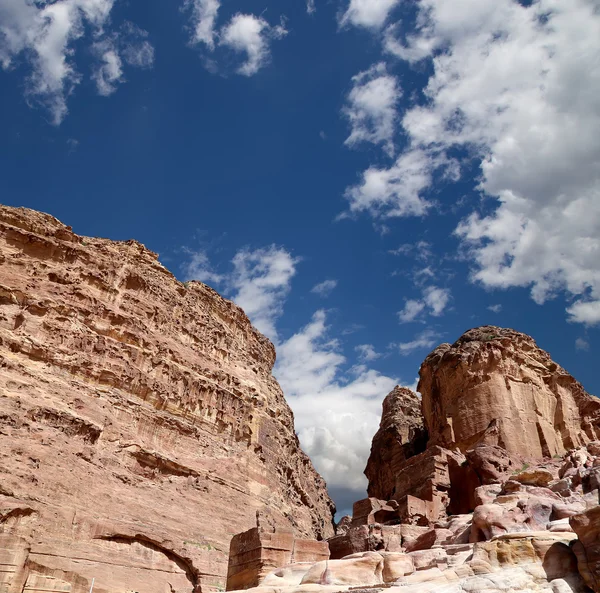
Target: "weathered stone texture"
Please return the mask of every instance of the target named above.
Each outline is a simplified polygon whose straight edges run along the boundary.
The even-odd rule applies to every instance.
[[[88,591],[93,576],[99,591],[206,591],[224,584],[230,537],[254,525],[257,511],[267,507],[277,526],[294,529],[300,537],[326,538],[333,534],[332,505],[322,480],[300,448],[294,432],[293,416],[271,371],[276,357],[272,344],[253,328],[242,310],[202,283],[182,284],[157,261],[157,256],[135,241],[120,242],[80,237],[53,217],[29,210],[0,207],[0,535],[4,572],[0,573],[0,590]]]
[[[406,388],[396,386],[384,399],[380,426],[372,441],[371,452],[365,471],[365,475],[369,481],[368,488],[368,496],[385,500],[392,499],[396,483],[396,477],[401,466],[407,459],[424,451],[427,441],[427,435],[424,425],[421,409],[421,400],[415,393]]]
[[[568,449],[577,448],[600,437],[600,400],[589,395],[575,379],[551,359],[549,354],[539,348],[531,337],[513,330],[484,325],[468,331],[453,344],[442,344],[427,357],[421,367],[418,390],[422,393],[423,413],[429,436],[428,446],[437,445],[451,449],[458,448],[464,452],[480,443],[500,446],[510,454],[521,455],[535,460],[564,454]]]
[[[296,538],[291,530],[277,530],[269,532],[257,527],[236,535],[232,539],[230,545],[227,581],[227,590],[242,590],[258,586],[267,574],[277,568],[293,564],[315,563],[329,558],[329,548],[326,541],[320,541]]]
[[[600,593],[600,506],[595,506],[581,513],[575,515],[570,518],[570,524],[573,530],[578,535],[578,541],[574,547],[578,562],[579,570],[588,586],[596,593]]]

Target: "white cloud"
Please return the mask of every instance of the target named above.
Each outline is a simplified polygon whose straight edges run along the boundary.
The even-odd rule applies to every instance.
[[[419,183],[412,184],[411,203],[424,203],[426,191],[431,188],[436,159],[451,150],[468,151],[468,159],[477,158],[481,167],[480,190],[494,200],[484,202],[485,211],[471,213],[456,229],[474,263],[473,279],[488,287],[531,287],[531,297],[539,304],[563,290],[578,299],[567,309],[572,321],[590,324],[600,323],[600,112],[597,98],[600,94],[600,13],[597,2],[589,0],[538,0],[527,4],[511,0],[419,0],[415,32],[398,38],[399,32],[410,30],[408,24],[386,30],[386,48],[408,62],[431,59],[432,71],[425,90],[426,101],[405,111],[401,123],[409,141],[407,151],[398,157],[420,153]],[[383,171],[374,170],[377,190],[350,194],[351,208],[367,210],[373,215],[402,216],[408,211],[395,207],[394,195]],[[455,162],[448,171],[453,178],[461,173]]]
[[[424,261],[428,261],[432,258],[433,254],[431,247],[432,247],[431,243],[421,240],[417,242],[409,244],[403,244],[396,249],[388,251],[393,255],[414,256],[417,260]]]
[[[126,63],[134,67],[145,69],[152,67],[154,62],[154,48],[148,40],[148,32],[138,27],[132,23],[128,22],[122,28],[122,32],[120,37],[122,48],[121,52]]]
[[[326,297],[336,288],[338,281],[333,279],[328,279],[324,281],[315,285],[311,290],[311,292],[316,294],[322,297]]]
[[[341,19],[341,24],[346,25],[350,24],[356,26],[371,29],[378,29],[383,26],[393,8],[401,1],[399,0],[350,0],[349,6]]]
[[[595,281],[593,288],[592,293],[595,300],[580,300],[567,308],[567,312],[569,315],[569,321],[578,322],[588,325],[595,325],[600,323],[600,300],[596,300],[600,295],[600,285]]]
[[[395,77],[388,74],[384,63],[379,63],[372,66],[367,70],[355,75],[352,79],[352,88],[348,95],[346,105],[342,111],[349,121],[351,128],[351,133],[345,141],[345,145],[354,146],[362,142],[368,142],[382,145],[386,153],[391,157],[394,153],[394,144],[393,139],[397,117],[396,106],[402,94]]]
[[[411,216],[424,216],[433,204],[421,195],[431,185],[433,172],[439,165],[439,159],[433,159],[425,150],[415,149],[401,153],[392,167],[382,169],[375,167],[370,167],[364,172],[360,183],[347,189],[344,195],[350,203],[350,211],[355,213],[365,211],[376,217]]]
[[[317,11],[316,10],[315,0],[307,0],[306,5],[307,13],[309,14],[313,14]]]
[[[243,308],[257,329],[276,343],[278,338],[275,322],[282,312],[285,298],[289,292],[291,280],[296,272],[296,265],[300,261],[284,249],[274,246],[253,250],[244,250],[237,252],[232,261],[234,269],[227,281],[233,301]]]
[[[431,315],[437,317],[441,316],[449,301],[450,297],[450,290],[432,286],[430,286],[423,289],[422,296],[420,300],[411,299],[406,301],[404,308],[398,312],[399,319],[403,323],[415,321],[425,310]]]
[[[59,125],[68,112],[67,99],[82,79],[73,62],[75,51],[74,42],[83,37],[89,27],[95,40],[93,49],[102,61],[93,75],[100,93],[107,95],[114,91],[114,85],[122,79],[121,59],[115,47],[111,47],[111,38],[103,40],[104,28],[107,23],[115,0],[65,0],[29,2],[10,0],[0,0],[0,62],[5,70],[13,68],[21,57],[30,63],[31,71],[25,86],[27,99],[32,103],[42,105],[50,114],[52,123]]]
[[[575,344],[576,350],[587,351],[589,350],[589,342],[583,338],[577,338],[575,342]]]
[[[502,309],[502,305],[500,304],[495,304],[487,307],[487,309],[493,312],[494,313],[500,313]]]
[[[216,33],[215,28],[217,18],[220,5],[220,0],[186,0],[183,6],[191,11],[193,28],[192,43],[203,43],[207,45],[210,50],[214,50]]]
[[[116,90],[116,84],[122,81],[122,62],[113,43],[107,39],[106,41],[97,43],[93,45],[94,50],[101,59],[101,63],[96,69],[92,76],[96,84],[99,95],[108,96]]]
[[[432,315],[437,317],[441,315],[449,302],[450,294],[449,290],[431,286],[426,288],[423,293],[424,301],[430,310]]]
[[[189,258],[181,267],[183,274],[184,280],[197,280],[209,284],[218,285],[222,283],[225,277],[215,272],[205,251],[192,251],[186,248],[184,251],[188,254]]]
[[[399,317],[401,322],[411,322],[415,320],[421,313],[425,308],[425,304],[423,301],[410,299],[405,302],[405,306],[402,310],[397,313]]]
[[[377,359],[381,357],[381,355],[375,349],[373,345],[369,344],[362,344],[355,347],[355,351],[359,354],[359,359],[363,362],[369,362]]]
[[[386,394],[396,385],[397,381],[360,365],[353,380],[344,383],[341,371],[346,359],[340,352],[341,347],[338,341],[329,339],[325,311],[317,311],[309,324],[277,347],[278,361],[274,371],[294,412],[296,425],[302,445],[326,480],[329,487],[353,489],[364,489],[367,483],[363,473],[369,453],[372,438],[377,429],[381,414],[381,403]]]
[[[429,329],[426,329],[415,336],[413,341],[395,344],[391,344],[391,347],[397,348],[402,355],[408,355],[416,350],[428,348],[432,348],[439,339],[439,334],[433,330]]]
[[[256,74],[260,68],[267,64],[270,58],[270,42],[284,37],[287,33],[283,22],[279,25],[272,27],[263,18],[252,15],[238,13],[232,17],[229,23],[220,30],[220,44],[240,52],[246,53],[247,59],[238,69],[238,73],[248,76]]]
[[[363,471],[368,458],[372,438],[379,424],[383,397],[397,384],[397,380],[368,368],[367,364],[380,357],[372,344],[363,344],[356,347],[360,363],[346,369],[347,363],[340,341],[330,338],[325,311],[317,310],[307,325],[285,340],[279,336],[276,325],[283,308],[299,260],[283,248],[272,246],[267,248],[238,251],[232,260],[232,270],[226,276],[216,275],[234,302],[243,308],[254,325],[274,341],[277,353],[277,361],[274,372],[295,415],[295,424],[303,448],[310,456],[318,470],[337,494],[345,499],[360,497],[367,486]],[[204,278],[215,275],[205,252],[188,252],[190,259],[183,267],[189,278]]]

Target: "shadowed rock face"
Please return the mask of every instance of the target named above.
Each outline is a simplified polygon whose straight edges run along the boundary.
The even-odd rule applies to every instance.
[[[589,395],[576,380],[550,358],[549,354],[539,348],[531,337],[513,330],[484,325],[468,331],[452,345],[443,343],[427,357],[421,367],[418,390],[422,393],[424,421],[429,433],[429,446],[437,445],[451,449],[458,448],[463,452],[479,444],[498,445],[512,454],[523,455],[535,460],[564,454],[566,450],[576,448],[600,437],[600,400]]]
[[[369,481],[368,490],[369,496],[385,500],[391,499],[394,492],[397,474],[402,464],[408,459],[424,451],[427,440],[427,434],[424,425],[421,410],[421,400],[415,393],[406,388],[396,386],[384,400],[380,426],[372,441],[371,453],[365,471],[365,475]]]
[[[78,236],[53,217],[29,210],[0,207],[0,551],[0,562],[9,568],[0,577],[10,590],[88,591],[93,577],[98,591],[206,591],[224,584],[230,537],[256,525],[256,514],[268,509],[273,525],[294,529],[299,536],[321,538],[331,537],[333,507],[323,481],[299,447],[290,410],[271,372],[276,356],[272,344],[253,328],[242,310],[202,283],[182,284],[157,261],[157,256],[135,241],[119,242]]]

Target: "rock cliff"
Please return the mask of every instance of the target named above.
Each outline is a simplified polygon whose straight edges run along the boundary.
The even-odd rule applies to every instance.
[[[569,449],[576,448],[590,441],[600,438],[600,400],[587,394],[580,383],[550,358],[548,353],[540,349],[531,337],[513,330],[484,325],[468,331],[453,344],[442,344],[427,357],[421,367],[418,389],[422,394],[424,420],[429,434],[428,446],[438,445],[450,449],[458,448],[463,452],[481,443],[500,446],[511,454],[522,455],[534,460],[563,454]]]
[[[120,242],[79,236],[48,214],[0,206],[0,567],[0,591],[89,591],[93,577],[96,591],[188,592],[221,588],[226,574],[229,542],[233,535],[256,525],[257,515],[274,526],[292,528],[300,537],[326,538],[332,535],[332,505],[323,481],[299,446],[290,409],[271,371],[276,357],[272,344],[253,328],[242,310],[202,283],[182,284],[157,261],[157,256],[135,241]]]
[[[370,497],[387,500],[392,498],[395,485],[395,477],[398,473],[400,467],[407,459],[424,451],[427,443],[427,434],[424,424],[421,409],[421,399],[409,389],[397,386],[384,399],[380,426],[372,441],[371,452],[365,471],[368,482],[368,493]]]

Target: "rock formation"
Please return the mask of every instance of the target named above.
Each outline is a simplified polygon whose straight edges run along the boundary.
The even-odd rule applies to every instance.
[[[273,525],[292,529],[301,537],[325,538],[333,535],[332,506],[323,481],[301,449],[294,432],[293,416],[271,371],[276,357],[272,344],[253,328],[242,310],[201,283],[182,284],[157,261],[157,256],[135,241],[118,242],[80,236],[48,214],[0,206],[0,566],[0,591],[89,591],[93,577],[96,590],[106,592],[208,591],[224,585],[230,537],[256,525],[256,513],[267,509]]]
[[[370,497],[387,500],[391,499],[395,486],[395,477],[398,473],[399,468],[407,459],[424,451],[427,441],[427,435],[424,425],[421,409],[421,399],[409,389],[398,386],[384,398],[382,417],[379,429],[373,438],[370,457],[365,470],[365,474],[368,480],[368,492]]]
[[[575,379],[551,359],[548,353],[539,348],[531,337],[513,330],[489,326],[485,326],[469,330],[453,344],[442,344],[427,357],[421,367],[418,390],[422,393],[423,413],[429,437],[428,446],[438,445],[450,449],[459,448],[463,453],[481,443],[500,446],[510,454],[520,455],[535,460],[564,454],[567,450],[579,447],[600,437],[600,400],[589,395]]]
[[[408,390],[397,387],[384,401],[380,428],[375,437],[365,473],[369,480],[369,498],[355,502],[352,517],[345,518],[336,535],[328,540],[332,560],[305,568],[298,567],[267,576],[255,592],[292,593],[308,590],[324,592],[343,587],[398,588],[398,593],[418,593],[438,590],[455,593],[536,590],[557,593],[600,592],[600,440],[600,401],[590,395],[527,336],[511,330],[485,326],[468,332],[453,345],[443,344],[427,357],[421,368],[421,400]]]
[[[347,590],[396,593],[428,593],[441,590],[445,593],[490,593],[526,591],[551,593],[600,593],[600,513],[598,484],[594,477],[600,466],[600,441],[567,453],[563,458],[548,459],[537,465],[524,466],[496,483],[478,486],[473,493],[475,504],[474,512],[456,515],[425,525],[400,524],[401,514],[397,501],[386,502],[371,498],[355,503],[352,520],[346,532],[329,539],[332,560],[289,564],[267,573],[249,593],[333,593]]]
[[[227,590],[236,590],[245,589],[257,586],[269,573],[282,566],[295,565],[294,570],[298,570],[298,565],[306,566],[316,562],[329,559],[329,547],[327,541],[318,541],[306,539],[296,538],[291,530],[279,530],[271,531],[256,527],[232,537],[230,547],[227,580]]]
[[[558,456],[600,438],[600,400],[586,393],[582,386],[535,344],[533,339],[514,330],[485,326],[467,331],[454,345],[442,344],[429,355],[421,366],[419,388],[422,395],[421,401],[407,389],[396,388],[384,401],[381,425],[374,439],[370,457],[365,472],[369,480],[368,493],[373,497],[398,503],[397,522],[424,525],[444,520],[447,516],[473,512],[477,503],[475,492],[477,487],[500,482],[523,465]]]

